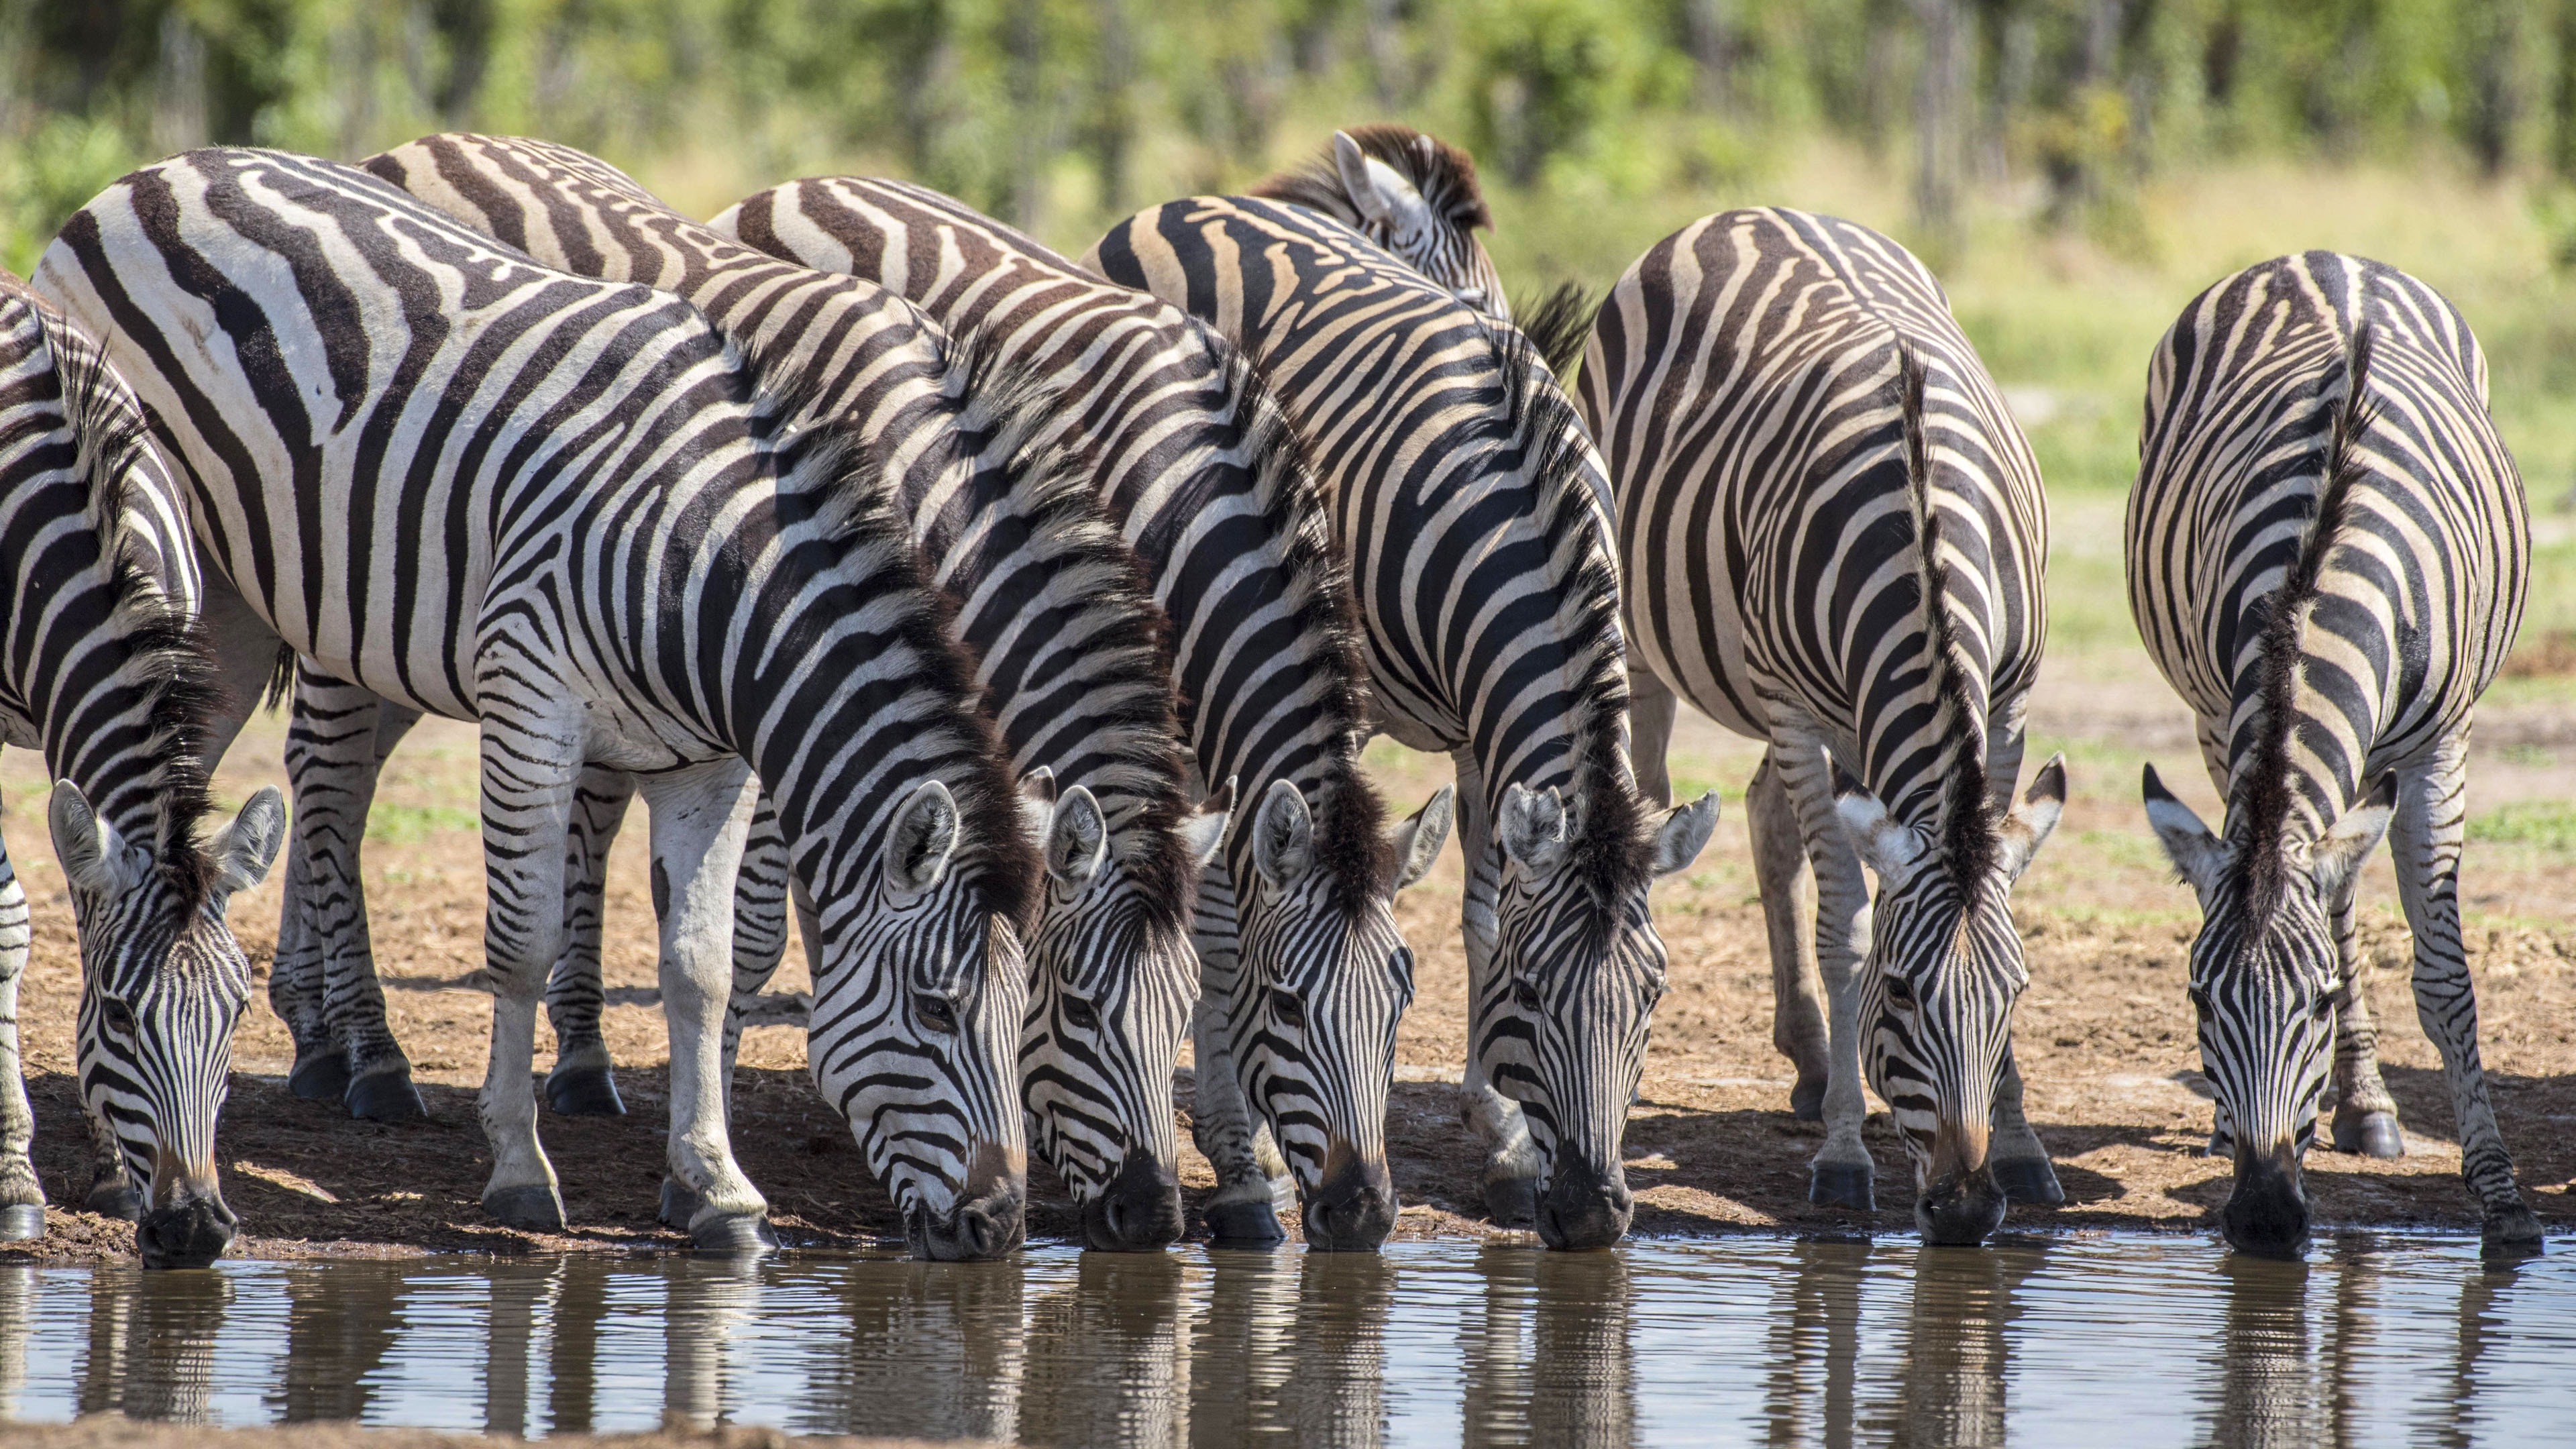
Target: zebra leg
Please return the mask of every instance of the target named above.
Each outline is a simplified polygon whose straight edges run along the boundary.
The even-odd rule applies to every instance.
[[[4,848],[0,846],[0,1242],[41,1238],[45,1230],[45,1196],[30,1157],[35,1122],[23,1079],[18,1020],[18,989],[31,952],[31,923],[26,895]]]
[[[1228,1247],[1269,1247],[1285,1240],[1276,1211],[1286,1170],[1273,1145],[1264,1163],[1262,1141],[1230,1047],[1233,999],[1241,969],[1235,897],[1221,858],[1204,869],[1194,911],[1194,942],[1202,962],[1202,995],[1191,1017],[1196,1080],[1192,1117],[1193,1142],[1215,1170],[1219,1186],[1204,1215],[1215,1244]]]
[[[650,808],[653,898],[660,925],[660,984],[670,1045],[669,1173],[698,1204],[686,1227],[695,1248],[754,1253],[779,1246],[766,1218],[767,1202],[740,1169],[731,1154],[725,1099],[723,1040],[731,997],[735,886],[759,788],[747,765],[730,758],[639,780]]]
[[[1860,970],[1866,961],[1871,935],[1871,902],[1861,864],[1844,832],[1833,802],[1830,764],[1818,731],[1781,720],[1785,707],[1773,703],[1775,742],[1772,754],[1796,809],[1816,876],[1818,907],[1815,934],[1817,959],[1830,1010],[1830,1051],[1824,1107],[1827,1139],[1811,1163],[1810,1202],[1874,1211],[1874,1163],[1861,1136],[1866,1114],[1857,1008]]]
[[[546,1013],[557,1039],[557,1061],[545,1080],[548,1109],[560,1115],[621,1116],[625,1113],[600,1025],[604,1002],[602,950],[606,862],[635,791],[634,778],[610,767],[588,766],[577,781],[566,855],[568,946],[550,975],[545,997]]]
[[[2426,766],[2401,773],[2398,807],[2390,829],[2402,901],[2413,938],[2415,999],[2422,1030],[2439,1048],[2452,1092],[2466,1184],[2481,1204],[2484,1238],[2489,1248],[2537,1248],[2540,1228],[2514,1184],[2512,1165],[2495,1120],[2480,1059],[2475,998],[2460,930],[2456,876],[2464,828],[2466,731],[2443,742]]]
[[[1660,807],[1669,807],[1673,801],[1666,754],[1679,706],[1677,696],[1632,650],[1628,659],[1632,767],[1640,793]]]
[[[289,1090],[300,1099],[337,1101],[344,1095],[348,1080],[346,1057],[331,1034],[323,1008],[321,941],[310,928],[310,873],[306,853],[291,827],[285,853],[278,936],[270,967],[269,1000],[273,1011],[285,1024],[295,1045],[295,1060],[288,1077]],[[296,774],[299,724],[290,727],[287,749],[287,769],[291,779]]]
[[[2358,949],[2355,884],[2348,882],[2332,908],[2332,924],[2338,957],[2337,1012],[2332,1139],[2335,1150],[2388,1159],[2403,1156],[2406,1149],[2394,1102],[2383,1082],[2377,1058],[2378,1030],[2365,993],[2367,965]]]
[[[758,997],[774,975],[784,953],[790,861],[769,797],[763,792],[758,796],[735,881],[731,987],[723,1021],[719,1073],[722,1108],[728,1125],[740,1037]],[[685,1229],[704,1204],[679,1176],[666,1174],[658,1210],[660,1222]],[[820,933],[811,911],[800,909],[810,960],[819,960]]]
[[[2049,1207],[2061,1206],[2065,1199],[2046,1149],[2023,1113],[2023,1084],[2012,1048],[2008,1042],[1992,1114],[1992,1144],[1989,1157],[1993,1174],[2010,1201]]]
[[[1486,1151],[1479,1190],[1489,1219],[1500,1226],[1529,1226],[1536,1221],[1539,1183],[1547,1161],[1530,1134],[1523,1109],[1493,1086],[1487,1075],[1485,1057],[1490,1026],[1512,984],[1494,979],[1493,962],[1497,941],[1501,861],[1486,808],[1486,790],[1473,751],[1461,749],[1452,754],[1456,774],[1457,828],[1469,873],[1462,899],[1462,936],[1468,963],[1468,1045],[1460,1095],[1463,1118]]]
[[[1797,1069],[1789,1103],[1797,1120],[1821,1120],[1829,1076],[1829,1045],[1815,941],[1815,875],[1808,856],[1805,835],[1772,752],[1767,750],[1745,794],[1746,816],[1769,943],[1775,1000],[1774,1045]]]
[[[89,1107],[87,1094],[82,1094],[92,1158],[92,1184],[83,1202],[84,1210],[130,1222],[139,1221],[146,1200],[141,1186],[133,1181],[127,1172],[121,1144],[111,1122]]]
[[[538,691],[549,676],[542,664],[514,651],[477,670],[488,686],[481,730],[481,809],[487,873],[486,965],[482,978],[493,994],[493,1026],[486,1078],[480,1093],[480,1118],[495,1162],[481,1201],[488,1215],[507,1225],[532,1231],[561,1232],[565,1221],[557,1179],[538,1138],[533,1076],[533,1043],[539,997],[567,941],[565,849],[585,744],[583,722],[512,708],[522,700],[556,708],[569,690],[547,697]]]

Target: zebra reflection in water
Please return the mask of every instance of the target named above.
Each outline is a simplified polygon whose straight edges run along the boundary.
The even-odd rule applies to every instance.
[[[1530,1444],[1609,1449],[1639,1442],[1635,1393],[1633,1288],[1624,1258],[1613,1253],[1543,1254],[1524,1247],[1490,1246],[1478,1255],[1475,1269],[1485,1284],[1480,1306],[1471,1309],[1460,1326],[1465,1359],[1463,1444],[1470,1448]]]

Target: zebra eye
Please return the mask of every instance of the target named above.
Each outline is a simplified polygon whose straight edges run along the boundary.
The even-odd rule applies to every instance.
[[[2312,1016],[2320,1023],[2331,1019],[2335,1009],[2334,995],[2331,991],[2318,995],[2311,1008]]]
[[[1536,982],[1528,976],[1520,976],[1515,979],[1513,987],[1514,1000],[1521,1010],[1535,1014],[1541,1007],[1541,996]]]
[[[2201,988],[2196,986],[2189,988],[2188,994],[2198,1019],[2205,1022],[2212,1016],[2213,1010],[2209,997]]]
[[[938,994],[925,992],[915,994],[913,1005],[916,1018],[925,1029],[938,1034],[954,1034],[958,1028],[954,1008],[948,1000]]]
[[[136,1019],[130,1007],[122,1000],[109,996],[101,996],[101,1013],[106,1026],[121,1035],[132,1036],[136,1031]]]
[[[1273,988],[1270,993],[1270,1001],[1273,1013],[1282,1023],[1290,1027],[1301,1029],[1306,1025],[1306,1013],[1302,1000],[1284,988]]]
[[[1891,972],[1884,975],[1884,988],[1889,1001],[1900,1007],[1910,1009],[1916,1004],[1915,993],[1910,983],[1901,976]]]
[[[1097,1030],[1100,1024],[1100,1019],[1096,1008],[1085,998],[1068,993],[1060,997],[1062,1013],[1067,1023],[1077,1029],[1088,1031]]]

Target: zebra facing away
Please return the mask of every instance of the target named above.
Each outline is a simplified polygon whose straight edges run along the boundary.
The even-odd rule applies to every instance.
[[[654,286],[697,304],[722,335],[761,356],[763,375],[799,388],[809,417],[846,419],[880,461],[956,615],[1007,757],[1027,783],[1047,878],[1029,944],[1034,984],[1019,1065],[1032,1141],[1070,1187],[1096,1248],[1162,1248],[1181,1228],[1170,1078],[1198,990],[1187,913],[1197,871],[1226,824],[1223,809],[1193,816],[1185,797],[1162,615],[1147,592],[1135,556],[1099,516],[1079,453],[1039,435],[1062,409],[1049,388],[981,342],[961,348],[907,301],[867,280],[806,269],[749,249],[673,212],[607,163],[550,142],[447,134],[408,143],[360,164],[459,221],[576,274]],[[737,911],[736,996],[764,985],[783,948],[783,846],[756,825]],[[582,896],[595,921],[608,831],[589,832]],[[596,931],[574,964],[597,1021]],[[594,772],[582,789],[592,819],[623,802]],[[728,1020],[726,1063],[739,1027]]]
[[[2065,787],[2061,760],[2044,764],[2016,806],[2025,712],[2044,641],[2045,500],[2033,458],[1928,271],[1890,239],[1833,217],[1754,208],[1705,217],[1655,245],[1624,273],[1600,309],[1581,367],[1578,393],[1616,484],[1643,777],[1650,796],[1665,791],[1664,755],[1679,700],[1769,747],[1745,797],[1775,975],[1775,1043],[1798,1067],[1792,1108],[1829,1126],[1811,1170],[1814,1202],[1874,1207],[1872,1159],[1862,1141],[1864,1071],[1904,1132],[1915,1171],[1914,1215],[1931,1242],[1978,1242],[2001,1221],[2007,1200],[2062,1201],[2044,1149],[2022,1116],[2009,1025],[2027,976],[2007,892],[2058,819]],[[1813,947],[1801,919],[1813,895]]]
[[[1219,1242],[1276,1242],[1281,1236],[1254,1116],[1276,1137],[1305,1205],[1305,1238],[1319,1248],[1372,1248],[1391,1227],[1395,1211],[1383,1140],[1395,1021],[1411,994],[1410,954],[1393,925],[1389,895],[1420,876],[1447,838],[1449,792],[1384,833],[1377,798],[1358,766],[1366,695],[1356,622],[1323,507],[1285,421],[1231,343],[1174,307],[1103,281],[1033,241],[939,194],[903,183],[843,177],[792,183],[751,197],[711,224],[764,251],[812,266],[877,278],[952,327],[975,332],[1012,362],[1059,380],[1075,441],[1098,462],[1098,501],[1143,559],[1173,628],[1175,675],[1199,771],[1260,805],[1201,879],[1196,938],[1205,986],[1196,1020],[1195,1139],[1219,1175],[1205,1218]]]
[[[2380,1079],[2355,934],[2356,875],[2386,833],[2413,942],[2415,1005],[2451,1086],[2466,1181],[2491,1246],[2537,1248],[2540,1230],[2517,1190],[2486,1090],[2457,902],[2469,730],[2475,703],[2504,661],[2520,623],[2530,559],[2522,482],[2486,411],[2486,362],[2463,318],[2428,286],[2384,264],[2323,251],[2265,261],[2218,282],[2189,304],[2153,354],[2126,543],[2132,611],[2151,655],[2194,712],[2204,765],[2227,805],[2217,835],[2145,770],[2148,819],[2205,916],[2190,953],[2189,994],[2217,1109],[2211,1152],[2232,1155],[2236,1179],[2221,1220],[2234,1247],[2272,1255],[2302,1250],[2309,1227],[2300,1167],[2330,1089],[2335,1147],[2388,1158],[2404,1152],[2393,1103]]]
[[[1628,702],[1607,486],[1579,420],[1526,336],[1470,309],[1342,224],[1307,208],[1254,198],[1200,197],[1149,210],[1114,227],[1089,260],[1101,274],[1212,319],[1258,364],[1306,441],[1351,561],[1372,676],[1373,722],[1410,748],[1448,752],[1456,767],[1468,876],[1461,914],[1471,983],[1465,1112],[1488,1149],[1483,1185],[1487,1208],[1503,1221],[1534,1219],[1553,1247],[1604,1247],[1624,1234],[1633,1209],[1619,1149],[1667,959],[1647,911],[1650,882],[1694,859],[1715,821],[1717,796],[1655,815],[1639,801],[1627,756]]]
[[[1473,232],[1493,227],[1490,209],[1482,197],[1471,158],[1462,150],[1404,125],[1377,124],[1336,131],[1327,156],[1303,168],[1274,177],[1251,190],[1253,196],[1295,204],[1334,218],[1414,268],[1468,307],[1500,320],[1513,321],[1512,310],[1493,262]]]
[[[536,1131],[530,1057],[538,992],[563,948],[565,844],[575,785],[586,760],[634,772],[652,807],[652,870],[670,1051],[670,1170],[700,1202],[687,1228],[700,1246],[740,1250],[771,1243],[764,1200],[731,1159],[719,1077],[736,870],[760,772],[821,921],[809,1069],[897,1204],[916,1252],[940,1258],[995,1256],[1019,1240],[1025,1151],[1010,1069],[1026,995],[1020,935],[1035,866],[943,609],[868,457],[837,427],[791,427],[795,401],[761,398],[756,376],[685,301],[544,270],[362,171],[276,152],[216,147],[131,172],[74,216],[42,259],[38,284],[106,339],[187,480],[206,578],[205,618],[229,678],[264,678],[283,644],[327,673],[403,705],[479,722],[494,1036],[480,1114],[495,1160],[485,1210],[513,1226],[560,1229],[562,1204]],[[230,740],[239,711],[208,729],[209,750]]]
[[[47,815],[78,928],[82,983],[76,1018],[77,1079],[97,1158],[89,1209],[137,1220],[137,1252],[146,1266],[205,1266],[225,1249],[236,1225],[213,1168],[214,1136],[227,1089],[231,1036],[250,995],[250,966],[224,920],[229,897],[263,878],[285,833],[285,808],[274,789],[260,790],[222,831],[202,846],[196,832],[208,805],[201,748],[214,701],[194,616],[201,594],[183,500],[146,432],[141,406],[92,338],[12,276],[0,272],[0,577],[9,581],[0,652],[0,740],[42,752],[54,784]],[[19,1056],[17,992],[32,944],[26,891],[0,852],[0,1240],[42,1237],[46,1197],[29,1157],[34,1123]]]

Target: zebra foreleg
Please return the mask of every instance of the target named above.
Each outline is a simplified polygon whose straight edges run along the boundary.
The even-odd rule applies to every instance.
[[[2052,1207],[2064,1204],[2064,1194],[2046,1150],[2023,1112],[2023,1082],[2009,1041],[1991,1115],[1992,1143],[1988,1154],[1994,1176],[2010,1201]]]
[[[1195,903],[1193,937],[1201,961],[1202,991],[1192,1017],[1195,1088],[1192,1112],[1192,1142],[1209,1161],[1217,1176],[1217,1191],[1204,1212],[1214,1242],[1229,1247],[1268,1247],[1286,1239],[1278,1217],[1278,1205],[1292,1190],[1286,1163],[1255,1121],[1231,1047],[1234,994],[1241,969],[1235,897],[1221,859],[1206,866]]]
[[[1811,1163],[1810,1202],[1874,1211],[1874,1162],[1861,1135],[1867,1111],[1862,1072],[1860,1030],[1857,1018],[1860,972],[1866,960],[1871,936],[1871,901],[1861,864],[1834,808],[1829,757],[1813,729],[1781,729],[1782,703],[1772,702],[1776,733],[1772,757],[1795,807],[1815,874],[1818,906],[1814,939],[1819,970],[1829,1007],[1830,1050],[1824,1106],[1827,1139]]]
[[[2378,1030],[2365,993],[2367,966],[2357,946],[2356,883],[2348,881],[2330,911],[2338,963],[2332,1133],[2335,1150],[2386,1159],[2404,1156],[2404,1141],[2394,1102],[2384,1084],[2377,1059]]]
[[[1772,752],[1767,751],[1745,793],[1746,818],[1769,941],[1775,1001],[1773,1044],[1797,1069],[1790,1099],[1792,1114],[1799,1120],[1821,1120],[1829,1076],[1829,1042],[1815,940],[1816,883],[1803,830]]]
[[[31,924],[26,896],[4,849],[0,847],[0,1242],[41,1238],[45,1229],[45,1195],[30,1158],[35,1119],[24,1087],[17,1008],[20,983],[31,952]]]
[[[1491,1023],[1507,1007],[1503,999],[1512,983],[1494,980],[1493,961],[1499,934],[1500,851],[1493,846],[1493,823],[1488,817],[1485,786],[1473,751],[1462,749],[1452,753],[1457,782],[1458,827],[1468,875],[1462,899],[1462,938],[1468,962],[1469,1041],[1460,1094],[1462,1116],[1486,1152],[1479,1189],[1488,1217],[1500,1226],[1521,1227],[1535,1223],[1540,1180],[1548,1164],[1528,1129],[1524,1110],[1492,1085],[1484,1061]]]
[[[1632,649],[1628,658],[1632,767],[1640,793],[1660,807],[1669,807],[1673,801],[1666,757],[1680,702],[1675,694]]]
[[[735,882],[731,989],[724,1019],[720,1058],[720,1083],[725,1121],[730,1122],[731,1098],[741,1033],[783,956],[786,914],[791,877],[787,848],[766,792],[758,797]],[[658,1216],[665,1225],[686,1229],[704,1204],[676,1175],[665,1175]],[[810,962],[821,960],[819,920],[798,888],[796,899]],[[763,1014],[762,1023],[810,1025],[808,1018]]]
[[[2413,938],[2413,986],[2421,1027],[2440,1051],[2453,1096],[2464,1181],[2481,1205],[2484,1241],[2491,1248],[2537,1248],[2542,1234],[2514,1182],[2512,1165],[2495,1120],[2480,1059],[2474,987],[2467,966],[2457,907],[2457,868],[2464,831],[2465,734],[2446,740],[2428,766],[2401,774],[2399,803],[2390,830],[2402,901]]]
[[[557,1179],[538,1138],[533,1078],[533,1049],[538,999],[567,942],[565,848],[584,748],[584,722],[510,710],[513,694],[558,706],[569,690],[546,697],[535,688],[548,678],[540,665],[518,656],[487,663],[479,672],[488,683],[486,712],[481,725],[481,809],[487,873],[486,965],[481,977],[493,994],[493,1025],[486,1077],[479,1098],[481,1122],[495,1162],[481,1200],[487,1213],[509,1227],[560,1233],[565,1221]]]
[[[550,973],[545,996],[546,1014],[557,1039],[557,1058],[545,1081],[546,1104],[556,1114],[618,1116],[625,1113],[600,1025],[604,1002],[602,950],[607,859],[634,794],[635,781],[625,772],[602,766],[585,767],[577,784],[567,847],[567,948]]]
[[[650,809],[653,897],[660,928],[660,983],[670,1044],[670,1177],[697,1203],[686,1229],[700,1250],[761,1251],[777,1247],[764,1198],[741,1171],[731,1154],[726,1110],[725,1053],[726,1018],[732,998],[736,879],[758,794],[757,781],[738,758],[640,779]]]

